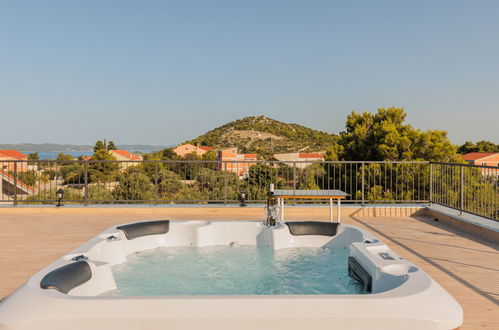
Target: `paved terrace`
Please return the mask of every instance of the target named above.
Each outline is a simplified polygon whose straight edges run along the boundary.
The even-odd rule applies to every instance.
[[[375,212],[367,212],[356,209],[344,210],[342,222],[355,225],[366,229],[389,245],[394,251],[423,269],[428,273],[457,299],[464,309],[465,319],[462,329],[499,329],[499,244],[472,234],[461,232],[443,222],[422,215],[417,209],[397,208]],[[12,292],[38,270],[60,257],[106,228],[122,223],[150,219],[260,219],[264,216],[262,208],[210,207],[115,207],[103,208],[66,206],[62,208],[6,207],[0,209],[0,298]],[[327,207],[288,207],[286,214],[287,220],[319,220],[328,221],[329,211]]]

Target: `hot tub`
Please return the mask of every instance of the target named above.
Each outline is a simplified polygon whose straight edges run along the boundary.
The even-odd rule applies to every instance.
[[[346,224],[315,222],[290,222],[267,228],[261,221],[176,221],[160,220],[128,224],[110,228],[36,274],[24,285],[0,303],[0,329],[257,329],[385,329],[456,329],[462,324],[462,308],[447,292],[422,270],[397,255],[383,243],[362,229]]]

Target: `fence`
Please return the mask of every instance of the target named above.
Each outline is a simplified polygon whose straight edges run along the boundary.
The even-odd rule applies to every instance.
[[[44,160],[40,161],[0,161],[0,202],[12,204],[33,203],[55,203],[57,189],[64,189],[63,202],[68,203],[95,204],[106,203],[237,203],[243,190],[246,194],[247,203],[260,203],[265,200],[270,182],[279,189],[340,189],[348,194],[346,202],[355,203],[425,203],[432,202],[495,219],[499,219],[498,167],[428,162],[374,162],[340,161],[310,162],[296,161],[208,161],[186,160],[151,161],[66,161]]]
[[[432,184],[431,182],[432,196],[431,201],[446,206],[477,215],[499,220],[499,167],[462,164],[438,163],[435,162],[431,164],[432,170]]]

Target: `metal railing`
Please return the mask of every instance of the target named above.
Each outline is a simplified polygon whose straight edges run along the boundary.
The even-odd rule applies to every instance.
[[[432,195],[431,201],[439,204],[459,210],[461,214],[465,212],[492,219],[499,220],[499,167],[495,166],[488,166],[465,164],[458,164],[433,162],[431,165],[433,174],[431,183]]]
[[[245,191],[247,203],[262,203],[266,198],[269,184],[274,183],[277,189],[340,189],[348,194],[346,202],[363,204],[370,203],[436,203],[497,220],[499,216],[498,167],[429,162],[396,162],[328,161],[318,162],[296,161],[218,161],[184,160],[150,161],[82,161],[30,160],[26,161],[0,161],[0,202],[13,204],[38,203],[55,203],[57,190],[62,188],[64,192],[63,203],[98,204],[96,203],[238,203],[241,191]],[[294,203],[319,203],[316,201],[300,201]]]

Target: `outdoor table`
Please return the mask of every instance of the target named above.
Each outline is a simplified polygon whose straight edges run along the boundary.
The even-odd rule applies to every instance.
[[[278,199],[278,204],[280,207],[280,220],[284,222],[284,203],[285,199],[329,199],[330,203],[330,221],[333,222],[333,200],[337,200],[337,222],[339,223],[341,220],[341,200],[346,198],[347,194],[340,190],[283,190],[275,189],[274,194]]]

